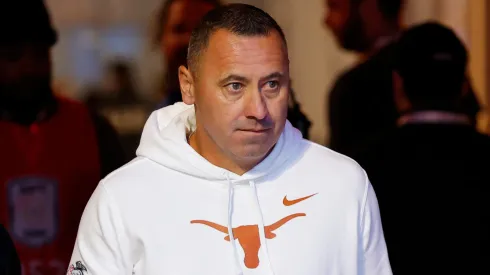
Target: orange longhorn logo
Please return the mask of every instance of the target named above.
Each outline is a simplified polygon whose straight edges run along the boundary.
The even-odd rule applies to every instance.
[[[257,268],[259,264],[259,260],[258,253],[261,245],[258,225],[244,225],[233,229],[233,233],[234,239],[238,239],[238,241],[244,251],[245,257],[244,262],[246,267],[252,269]],[[265,227],[265,237],[268,239],[273,239],[277,235],[273,232],[291,220],[298,217],[305,216],[307,215],[304,213],[297,213],[288,216],[271,225]],[[223,233],[228,234],[228,228],[224,226],[211,222],[203,220],[192,220],[190,224],[203,224],[215,229]],[[228,235],[224,239],[230,242],[230,236]]]

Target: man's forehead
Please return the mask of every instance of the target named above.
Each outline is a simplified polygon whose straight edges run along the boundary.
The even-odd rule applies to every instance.
[[[271,31],[271,33],[267,35],[252,35],[248,36],[236,35],[226,30],[219,30],[211,35],[207,49],[207,54],[214,56],[220,61],[225,62],[234,62],[241,61],[247,63],[247,61],[253,62],[257,58],[258,58],[264,61],[284,61],[288,59],[288,55],[286,46],[281,37],[276,31]]]

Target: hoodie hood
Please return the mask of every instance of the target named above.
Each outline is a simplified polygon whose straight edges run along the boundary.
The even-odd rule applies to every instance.
[[[254,203],[258,210],[258,223],[260,242],[264,250],[264,260],[269,268],[268,274],[275,275],[268,254],[264,221],[257,192],[256,181],[273,171],[281,171],[284,166],[298,156],[301,149],[302,137],[300,132],[287,121],[284,129],[272,151],[264,160],[242,176],[238,175],[227,170],[213,165],[196,152],[187,142],[187,133],[195,130],[195,115],[194,106],[180,102],[173,105],[163,108],[152,113],[144,128],[140,145],[137,151],[137,156],[144,157],[170,169],[185,174],[189,176],[223,184],[228,190],[228,216],[227,231],[231,240],[230,244],[234,253],[235,267],[238,274],[243,275],[243,270],[240,264],[240,258],[233,230],[234,198],[235,186],[241,183],[247,183],[254,192]]]
[[[140,157],[144,157],[170,169],[195,177],[213,181],[246,180],[255,180],[284,165],[300,150],[302,138],[301,133],[296,129],[287,121],[283,131],[271,153],[260,163],[251,170],[241,176],[214,165],[209,162],[195,151],[187,142],[187,133],[195,130],[195,115],[194,106],[180,102],[173,105],[154,111],[150,116],[144,127],[140,144],[136,153]]]

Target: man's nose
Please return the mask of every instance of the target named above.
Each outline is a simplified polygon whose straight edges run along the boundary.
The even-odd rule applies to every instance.
[[[252,91],[251,90],[246,103],[245,116],[251,118],[253,118],[257,120],[261,120],[265,119],[268,115],[268,110],[265,98],[261,92],[258,88],[257,88]]]

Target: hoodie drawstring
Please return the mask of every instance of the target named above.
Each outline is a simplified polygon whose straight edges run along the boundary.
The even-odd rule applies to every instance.
[[[265,259],[264,260],[268,266],[271,275],[275,275],[270,261],[268,249],[266,241],[265,230],[264,222],[262,213],[258,196],[256,185],[254,181],[252,181],[254,180],[250,181],[250,186],[252,187],[254,194],[255,202],[258,208],[259,216],[259,222],[258,227],[260,239],[261,246],[264,252],[263,254]]]
[[[240,263],[239,256],[233,232],[232,222],[233,210],[234,188],[233,182],[231,180],[228,173],[226,173],[226,177],[228,182],[228,223],[227,225],[228,229],[228,233],[232,247],[234,252],[235,264],[239,275],[243,275],[243,271]],[[270,260],[266,241],[265,230],[264,222],[257,191],[256,183],[251,179],[250,184],[254,194],[255,203],[257,207],[259,214],[258,228],[261,247],[264,252],[264,261],[267,265],[271,275],[275,275],[274,274]]]
[[[230,243],[232,244],[232,247],[234,255],[236,268],[238,272],[238,275],[243,275],[243,272],[240,263],[239,259],[238,250],[237,251],[235,240],[233,232],[232,222],[233,208],[234,188],[233,183],[230,179],[228,173],[226,173],[226,177],[228,182],[228,225],[227,223],[228,231],[228,235],[230,239]]]

